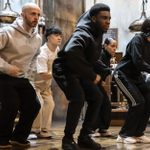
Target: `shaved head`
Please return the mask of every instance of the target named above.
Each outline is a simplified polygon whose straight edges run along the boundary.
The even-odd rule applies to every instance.
[[[41,13],[41,9],[40,8],[37,4],[29,2],[30,3],[25,3],[22,8],[22,13],[21,13],[23,20],[23,25],[25,29],[29,31],[31,28],[35,27],[38,23],[39,18]]]
[[[29,2],[25,4],[24,4],[22,8],[22,11],[23,13],[29,10],[30,9],[39,9],[40,10],[39,6],[38,5],[34,3]]]

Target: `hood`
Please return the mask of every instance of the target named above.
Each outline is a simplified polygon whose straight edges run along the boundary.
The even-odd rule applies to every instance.
[[[23,19],[20,17],[18,17],[13,23],[12,25],[11,23],[11,26],[23,34],[30,37],[34,37],[38,32],[36,28],[31,29],[33,30],[32,33],[27,32],[23,27]]]
[[[95,37],[97,37],[105,32],[102,31],[102,29],[98,28],[94,22],[92,21],[89,11],[85,12],[84,14],[82,14],[77,23],[77,29],[80,28],[89,32]]]

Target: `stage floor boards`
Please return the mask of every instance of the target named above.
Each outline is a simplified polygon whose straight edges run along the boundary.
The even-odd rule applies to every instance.
[[[52,128],[54,135],[53,139],[30,139],[31,144],[31,147],[27,148],[24,149],[27,150],[61,150],[61,141],[63,134],[64,124],[63,120],[62,122],[53,122]],[[101,144],[103,148],[101,149],[108,150],[150,150],[150,144],[126,144],[116,143],[116,139],[118,132],[120,129],[120,127],[118,126],[111,126],[109,130],[113,133],[114,137],[108,138],[94,138],[97,142]],[[81,126],[82,121],[81,120],[77,129],[77,131],[75,135],[75,139],[76,141],[79,131],[79,130]],[[150,136],[150,127],[147,127],[146,134],[146,135]],[[23,150],[23,148],[15,147],[11,148],[14,150]],[[34,137],[34,135],[30,135],[30,138],[33,137]],[[81,150],[83,150],[82,148]]]

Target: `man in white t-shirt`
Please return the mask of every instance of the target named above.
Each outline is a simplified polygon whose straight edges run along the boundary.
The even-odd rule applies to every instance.
[[[61,44],[62,38],[62,33],[60,29],[56,27],[53,27],[48,29],[47,28],[45,36],[47,41],[46,42],[40,49],[40,53],[37,57],[36,66],[37,73],[34,75],[34,79],[33,84],[35,88],[36,92],[41,104],[41,109],[38,115],[33,124],[32,128],[32,132],[36,133],[39,138],[51,138],[52,134],[51,133],[51,129],[52,115],[54,108],[54,103],[51,89],[52,75],[52,64],[54,59],[56,58],[58,50],[59,50],[59,45]]]

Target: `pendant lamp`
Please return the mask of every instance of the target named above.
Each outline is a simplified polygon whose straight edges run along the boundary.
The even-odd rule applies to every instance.
[[[5,8],[1,11],[0,12],[0,23],[11,23],[20,15],[18,13],[12,10],[10,4],[9,0],[7,0],[7,3],[5,3]]]
[[[147,3],[147,0],[142,0],[142,10],[141,17],[138,19],[132,22],[129,27],[130,31],[135,32],[137,32],[141,30],[141,28],[142,24],[147,17],[146,16],[145,7],[145,3]]]

